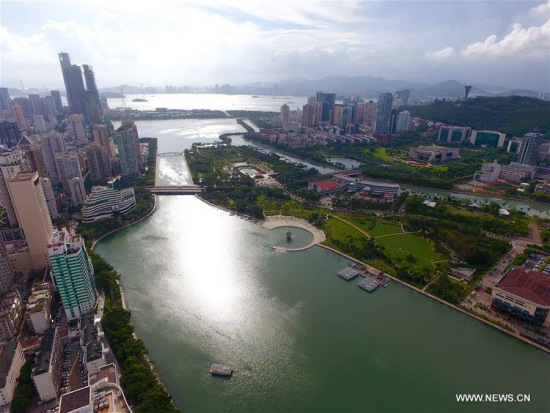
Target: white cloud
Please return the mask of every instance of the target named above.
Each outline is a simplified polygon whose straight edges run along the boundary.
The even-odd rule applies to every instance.
[[[432,52],[428,52],[423,55],[427,58],[434,59],[443,59],[452,56],[454,53],[454,48],[449,46],[446,47],[438,51]]]
[[[511,32],[505,35],[503,39],[497,42],[497,35],[488,36],[485,41],[471,44],[461,51],[461,54],[465,56],[478,55],[499,56],[526,56],[538,58],[549,58],[550,48],[550,18],[541,26],[533,26],[525,29],[518,23],[514,24]]]
[[[547,2],[542,4],[536,7],[532,8],[529,12],[529,14],[536,17],[540,17],[545,19],[549,19],[550,17],[550,1]]]

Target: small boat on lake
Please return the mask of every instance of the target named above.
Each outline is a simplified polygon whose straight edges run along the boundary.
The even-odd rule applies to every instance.
[[[211,368],[210,369],[210,373],[213,375],[227,376],[231,376],[232,374],[232,370],[230,366],[219,364],[212,364]]]

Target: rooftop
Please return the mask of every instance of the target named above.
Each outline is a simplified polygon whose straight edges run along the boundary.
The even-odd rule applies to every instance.
[[[107,379],[109,383],[118,384],[116,376],[116,368],[113,363],[103,366],[95,372],[89,373],[89,382],[90,386],[92,386],[103,379]]]
[[[10,342],[0,347],[0,388],[3,388],[5,386],[7,377],[11,368],[12,363],[18,343],[16,342]]]
[[[314,182],[314,186],[315,184],[319,189],[324,190],[339,188],[341,186],[335,182],[331,180],[320,180]]]
[[[55,328],[50,328],[45,331],[40,344],[40,348],[39,353],[36,360],[34,375],[38,375],[47,372],[49,369],[50,361],[51,357],[51,353],[53,346],[55,335]]]
[[[550,307],[550,277],[534,271],[526,271],[521,268],[517,267],[509,272],[496,286],[507,292],[517,296],[521,297],[544,307]]]
[[[19,172],[16,176],[11,179],[11,182],[15,182],[26,181],[35,179],[38,175],[37,172]]]
[[[87,386],[80,389],[64,394],[61,398],[59,412],[62,413],[68,413],[91,404],[91,386]]]

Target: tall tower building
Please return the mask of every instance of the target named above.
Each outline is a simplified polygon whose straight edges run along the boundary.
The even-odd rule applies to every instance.
[[[284,104],[281,106],[280,113],[282,122],[288,122],[290,119],[290,109],[288,105]]]
[[[57,90],[51,90],[50,93],[54,100],[55,106],[55,107],[57,114],[62,114],[63,112],[63,106],[61,96],[59,91]]]
[[[103,121],[103,119],[100,100],[98,91],[92,66],[87,65],[83,65],[84,75],[85,78],[87,91],[86,92],[86,98],[87,108],[89,120],[92,123],[99,123]]]
[[[83,239],[77,235],[70,235],[66,228],[53,231],[47,251],[51,262],[53,279],[59,291],[66,314],[69,321],[79,318],[83,314],[90,312],[94,307],[96,303],[96,294],[93,282],[94,272],[91,260],[87,253]]]
[[[112,141],[109,136],[108,131],[106,126],[102,124],[95,124],[93,127],[93,135],[94,141],[99,143],[103,148],[106,152],[109,160],[115,157],[115,154],[112,149]]]
[[[50,178],[42,178],[41,176],[40,181],[42,185],[44,195],[50,216],[53,219],[57,219],[61,216],[58,211],[55,197]]]
[[[410,112],[406,110],[399,113],[397,121],[397,132],[408,132],[409,128],[410,116]]]
[[[77,177],[82,179],[81,171],[80,162],[79,164],[78,156],[76,152],[72,152],[70,153],[58,153],[55,155],[55,159],[57,166],[57,170],[59,174],[59,180],[61,181],[65,194],[70,196],[70,188],[69,181],[73,178]]]
[[[67,53],[59,53],[59,57],[66,90],[68,103],[70,112],[74,114],[76,113],[84,115],[86,114],[86,107],[84,94],[85,90],[80,66],[71,64],[70,58]]]
[[[143,160],[140,149],[137,128],[133,121],[123,121],[121,126],[115,134],[115,142],[118,148],[118,152],[121,166],[122,175],[126,175],[137,176],[143,168]]]
[[[3,205],[6,211],[10,226],[14,227],[18,225],[17,217],[15,211],[10,195],[8,186],[10,181],[20,172],[30,172],[30,167],[24,156],[23,152],[17,150],[0,154],[0,197]]]
[[[305,127],[313,127],[314,125],[313,121],[314,115],[313,110],[314,112],[314,108],[312,104],[305,104],[307,105],[303,105],[302,118],[302,126]]]
[[[18,126],[21,131],[23,131],[27,130],[28,126],[27,121],[26,121],[22,107],[18,104],[14,104],[11,108],[13,117],[17,123]]]
[[[84,183],[84,179],[81,177],[73,177],[68,181],[70,195],[70,199],[73,205],[84,205],[86,198],[86,193]]]
[[[5,121],[0,122],[0,138],[1,144],[5,145],[9,148],[16,146],[22,136],[21,132],[17,123],[13,121],[3,120]]]
[[[2,294],[10,289],[12,283],[14,278],[14,272],[8,257],[5,245],[1,240],[0,242],[0,294]]]
[[[361,124],[364,122],[365,118],[366,107],[366,103],[362,101],[360,101],[356,103],[355,110],[355,123],[357,124]]]
[[[397,98],[402,100],[402,105],[404,106],[408,106],[408,102],[410,95],[410,91],[409,89],[405,89],[405,90],[398,91],[396,92]]]
[[[45,166],[49,176],[52,180],[52,184],[57,185],[60,181],[59,174],[55,157],[57,153],[66,153],[66,148],[65,141],[62,134],[53,131],[49,134],[41,135],[41,148]]]
[[[83,146],[87,145],[89,143],[84,123],[84,116],[80,114],[71,114],[67,119],[72,137],[76,141],[78,145]]]
[[[48,254],[47,247],[49,243],[53,229],[50,215],[44,195],[42,186],[37,172],[20,172],[9,182],[8,186],[10,194],[16,214],[18,222],[25,235],[32,261],[33,269],[40,269],[48,266]]]
[[[519,153],[517,162],[521,164],[536,165],[537,160],[539,155],[539,149],[543,139],[543,134],[535,132],[531,132],[524,135],[522,139]]]
[[[33,122],[35,131],[42,133],[46,131],[46,127],[43,116],[39,114],[35,115],[33,115]]]
[[[319,121],[329,121],[330,117],[330,110],[334,108],[335,104],[335,93],[325,93],[319,90],[316,94],[316,101],[322,104],[322,112]]]
[[[391,113],[393,101],[393,96],[390,92],[380,94],[378,101],[378,107],[376,120],[375,133],[385,135],[390,134],[391,128]]]
[[[1,89],[0,87],[0,106],[2,110],[9,112],[11,109],[11,102],[9,92],[7,88],[2,87]]]
[[[100,182],[107,182],[111,175],[110,172],[110,161],[108,157],[105,149],[99,143],[94,141],[86,147],[86,152],[91,181],[95,183]]]

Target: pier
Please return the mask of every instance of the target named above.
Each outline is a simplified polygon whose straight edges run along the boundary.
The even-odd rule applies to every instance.
[[[359,287],[369,292],[374,291],[378,286],[387,287],[391,279],[381,272],[377,275],[373,275],[366,266],[358,263],[353,263],[338,272],[338,276],[348,281],[360,276],[364,278],[358,284]]]
[[[195,185],[187,185],[185,186],[150,186],[146,188],[151,191],[150,192],[157,195],[194,195],[203,191],[204,187]]]

